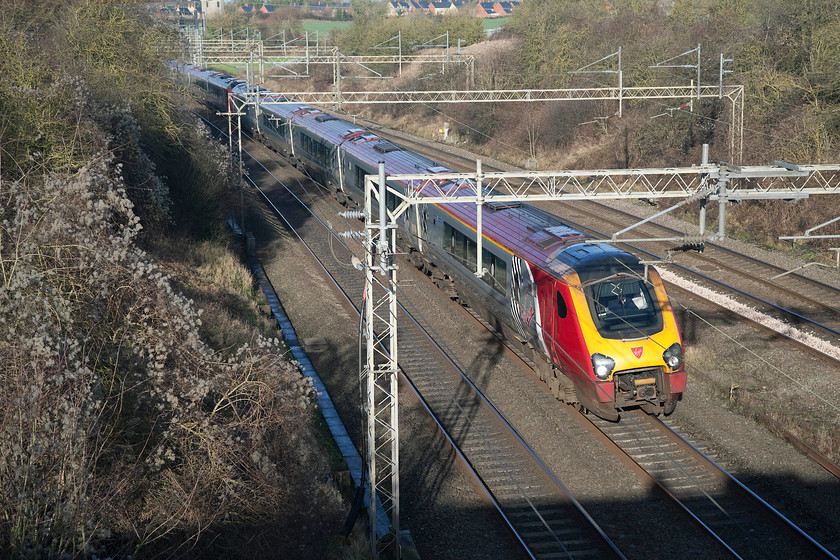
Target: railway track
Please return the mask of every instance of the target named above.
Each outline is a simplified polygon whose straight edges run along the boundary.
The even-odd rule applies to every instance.
[[[689,252],[680,256],[677,266],[685,273],[716,290],[728,294],[762,312],[805,330],[829,342],[840,344],[840,289],[752,257],[714,243],[706,243],[704,253]],[[609,238],[614,233],[639,222],[639,217],[613,207],[595,203],[575,203],[557,202],[544,204],[545,208],[563,217],[572,225],[592,232],[596,237]],[[476,167],[473,159],[374,125],[378,133],[460,171],[472,171]],[[633,230],[633,236],[655,239],[684,236],[684,232],[656,223],[649,222]],[[643,247],[648,259],[671,260],[667,253],[674,243],[651,242]],[[495,168],[485,163],[483,167],[485,171],[510,169]],[[641,251],[637,243],[632,249]]]
[[[401,306],[404,317],[399,323],[400,365],[404,382],[408,383],[448,440],[531,558],[624,558],[617,548],[557,478],[454,361],[449,358],[423,326],[423,322]],[[249,173],[249,181],[279,216],[307,246],[312,256],[335,254],[337,239],[329,240],[329,227],[322,219],[310,220],[316,215],[308,209],[304,193],[294,193],[283,184],[288,194],[279,197],[260,188],[255,180],[262,172],[255,169]],[[358,313],[364,281],[356,269],[341,268],[319,259],[321,267]],[[345,261],[350,262],[350,248],[341,246],[347,252]]]
[[[455,448],[482,482],[494,504],[534,558],[624,558],[591,518],[504,417],[453,361],[451,365],[457,375],[441,376],[441,368],[430,368],[430,343],[442,355],[446,355],[422,327],[422,337],[415,328],[404,334],[401,328],[400,365],[415,392]],[[409,319],[420,327],[410,314]]]
[[[677,422],[667,419],[663,421],[639,411],[624,414],[620,423],[612,423],[593,416],[587,416],[593,425],[645,472],[654,482],[692,518],[703,527],[736,558],[750,559],[835,558],[831,553],[716,463],[708,450],[703,451],[679,435]]]
[[[430,368],[430,336],[401,328],[401,367],[413,373],[406,379],[486,492],[532,558],[576,557],[623,557],[596,525],[586,525],[582,530],[575,518],[588,516],[547,469],[533,466],[542,463],[492,405],[456,366],[442,378],[439,367]],[[833,557],[801,532],[782,522],[780,526],[803,538],[803,553],[791,543],[795,540],[781,536],[787,544],[787,554],[772,556],[764,553],[777,551],[778,547],[763,548],[750,540],[757,538],[754,530],[747,530],[748,538],[744,539],[744,528],[756,523],[770,525],[759,513],[743,514],[744,507],[728,505],[741,502],[720,498],[734,480],[730,475],[719,474],[717,487],[704,487],[710,474],[694,480],[693,487],[701,489],[700,496],[680,495],[685,512],[706,527],[739,527],[721,536],[714,530],[709,531],[717,544],[735,557],[812,557],[816,554]],[[643,461],[636,461],[654,478],[665,478],[658,484],[670,494],[674,494],[674,481],[651,465],[673,461]],[[727,523],[720,524],[702,507],[700,497],[709,499],[710,495],[719,512],[723,512]],[[361,293],[361,276],[355,273],[358,283],[350,282],[346,293]],[[636,434],[636,438],[662,438],[643,431]],[[616,446],[633,448],[619,437],[615,436]],[[746,541],[729,544],[733,539]],[[719,504],[724,502],[727,508],[722,510]],[[685,464],[681,457],[675,464]],[[411,318],[418,328],[420,323]]]

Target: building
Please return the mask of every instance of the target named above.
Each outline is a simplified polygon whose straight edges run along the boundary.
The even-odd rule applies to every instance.
[[[206,18],[210,18],[218,16],[224,14],[224,4],[223,0],[201,0],[201,11]]]
[[[483,18],[493,18],[510,16],[513,9],[519,5],[519,1],[515,0],[511,0],[507,1],[480,2],[476,5],[473,13],[476,17]]]
[[[475,8],[474,15],[480,18],[484,18],[499,17],[495,10],[493,2],[479,2]]]
[[[431,9],[433,14],[437,15],[458,14],[458,8],[452,2],[448,1],[439,1],[431,3]]]

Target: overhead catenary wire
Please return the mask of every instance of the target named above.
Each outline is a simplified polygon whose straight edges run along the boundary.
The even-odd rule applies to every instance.
[[[709,498],[712,499],[714,501],[711,497]],[[378,280],[377,281],[378,283]]]
[[[822,398],[819,399],[825,402],[834,408],[836,408],[833,404],[832,406],[829,402]],[[789,379],[793,379],[791,378],[793,377],[786,374],[785,374]]]

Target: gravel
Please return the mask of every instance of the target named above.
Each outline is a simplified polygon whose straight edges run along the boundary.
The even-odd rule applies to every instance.
[[[747,484],[838,554],[840,527],[835,515],[840,489],[838,481],[763,426],[740,414],[746,401],[795,415],[798,401],[809,398],[793,384],[779,383],[779,373],[767,364],[791,375],[803,371],[836,375],[817,363],[807,363],[770,337],[698,304],[691,307],[704,321],[687,313],[681,322],[686,343],[690,377],[685,397],[672,417],[683,435],[715,450],[720,461]],[[399,273],[415,282],[403,290],[427,316],[434,316],[444,340],[450,340],[457,357],[521,433],[630,558],[699,557],[704,553],[692,527],[681,520],[677,531],[667,525],[679,515],[639,484],[634,471],[593,440],[571,409],[555,401],[535,375],[522,372],[521,365],[485,333],[463,336],[476,328],[472,319],[406,266]],[[410,530],[423,558],[515,558],[523,556],[515,540],[476,488],[417,402],[404,388],[400,395],[402,526]],[[272,220],[253,210],[248,217],[250,229],[256,234],[259,255],[301,338],[326,338],[327,350],[311,356],[357,446],[361,440],[356,337],[357,323],[342,299],[311,263],[311,258],[290,235],[280,235]],[[811,267],[807,273],[839,284],[836,273]],[[757,350],[759,357],[745,356],[732,339]],[[782,266],[793,268],[797,261],[778,254]],[[783,384],[784,392],[767,390]],[[761,249],[752,248],[756,255],[766,255]]]

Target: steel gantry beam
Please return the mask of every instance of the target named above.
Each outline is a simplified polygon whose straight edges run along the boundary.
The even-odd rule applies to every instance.
[[[392,549],[399,558],[399,468],[397,294],[396,238],[397,220],[405,213],[424,204],[473,204],[476,208],[476,277],[486,274],[482,260],[482,212],[485,205],[556,200],[659,199],[679,199],[672,207],[613,235],[609,241],[628,242],[621,235],[639,225],[691,201],[716,200],[719,204],[719,231],[712,239],[724,237],[725,205],[730,201],[761,199],[801,199],[811,195],[840,193],[840,165],[795,165],[778,161],[773,166],[739,166],[723,163],[674,168],[590,170],[541,172],[482,172],[480,159],[473,173],[432,173],[386,175],[384,164],[380,163],[378,176],[365,176],[365,262],[357,267],[365,270],[365,312],[366,364],[361,373],[362,388],[367,392],[363,405],[367,420],[368,508],[373,556]],[[376,520],[383,509],[391,521],[391,530],[384,534]],[[705,208],[704,204],[701,213],[698,240],[705,239]],[[388,193],[400,200],[392,212],[385,207]],[[704,161],[708,156],[708,149],[704,145]]]
[[[402,174],[388,176],[387,180],[406,183],[416,198],[423,191],[424,202],[438,204],[463,201],[463,187],[480,178],[486,190],[496,192],[485,195],[485,199],[499,202],[561,200],[652,199],[693,197],[708,182],[727,183],[727,192],[712,192],[708,197],[713,200],[724,197],[730,200],[803,198],[813,194],[840,194],[840,165],[809,165],[737,166],[723,162],[718,164],[705,164],[686,167],[629,169],[499,172],[474,173]]]
[[[620,108],[625,101],[640,100],[666,100],[702,98],[711,99],[726,99],[730,105],[729,137],[729,158],[737,163],[742,160],[743,146],[744,85],[714,85],[702,86],[690,85],[683,86],[579,88],[487,90],[381,91],[344,91],[339,87],[327,92],[282,92],[285,96],[298,102],[315,105],[324,104],[340,107],[346,104],[408,104],[498,102],[573,101],[616,101]]]
[[[517,102],[532,101],[627,100],[686,99],[695,94],[696,88],[692,86],[668,86],[664,87],[629,87],[534,89],[488,90],[451,90],[377,91],[341,92],[341,103],[346,104],[437,103],[484,102]],[[334,104],[338,102],[335,92],[296,92],[284,91],[283,94],[296,102],[311,104]],[[743,99],[743,86],[723,86],[724,98],[733,99]],[[719,98],[719,86],[702,86],[701,91],[701,98]]]
[[[798,200],[814,195],[840,194],[840,165],[795,165],[779,161],[771,166],[741,166],[725,163],[669,168],[512,172],[482,172],[479,161],[476,172],[466,173],[405,174],[389,175],[387,181],[398,182],[408,186],[405,193],[389,188],[402,202],[393,213],[395,219],[410,206],[420,204],[444,204],[469,202],[477,205],[480,225],[481,206],[486,203],[534,202],[556,200],[679,199],[676,204],[658,215],[667,213],[691,201],[699,200],[702,204],[698,237],[705,237],[705,201],[712,200],[719,204],[718,232],[710,238],[723,238],[725,230],[725,209],[729,202],[761,199]],[[611,241],[628,241],[617,236],[633,227],[613,235]]]

